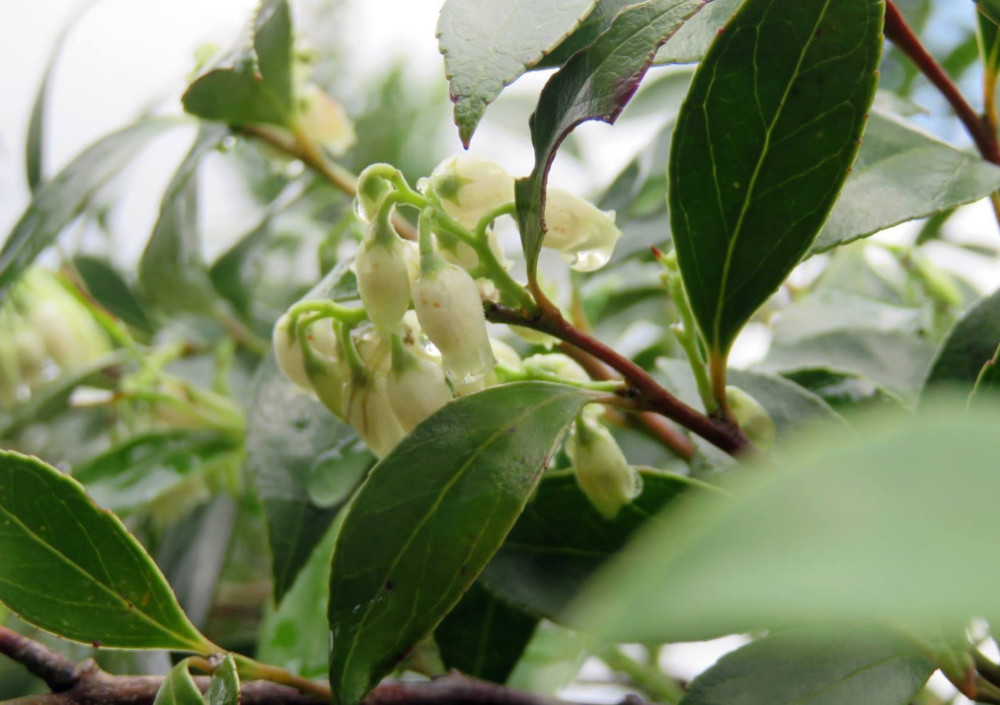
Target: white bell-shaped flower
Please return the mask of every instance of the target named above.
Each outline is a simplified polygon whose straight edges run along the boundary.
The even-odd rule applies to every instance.
[[[368,232],[357,253],[355,264],[359,291],[362,302],[369,317],[377,329],[388,335],[397,329],[410,304],[412,264],[416,259],[412,246],[401,239],[392,229],[388,222],[377,219],[371,225]]]
[[[440,364],[426,356],[412,351],[397,337],[393,338],[392,369],[387,379],[386,388],[390,402],[397,418],[406,432],[410,431],[452,399],[452,393],[446,381],[444,372]]]
[[[381,376],[366,375],[362,378],[352,381],[346,404],[346,417],[348,422],[359,434],[362,439],[373,453],[380,458],[386,455],[406,436],[406,432],[395,415],[386,390],[386,378]]]
[[[299,128],[334,155],[341,155],[357,141],[353,124],[343,107],[339,102],[315,84],[307,84],[302,88],[301,107],[297,119]]]
[[[726,386],[726,397],[731,412],[746,435],[760,450],[766,450],[774,443],[777,433],[775,423],[769,414],[756,399],[744,391],[734,386]]]
[[[611,211],[602,211],[589,202],[573,194],[557,188],[549,188],[546,195],[545,214],[546,232],[542,243],[544,247],[557,250],[573,269],[580,271],[593,271],[602,267],[610,260],[621,232],[615,224],[615,213]]]
[[[273,347],[279,367],[290,380],[300,387],[311,392],[315,391],[306,367],[306,356],[299,335],[291,331],[292,316],[286,312],[276,323],[272,337]],[[305,337],[308,344],[319,358],[332,365],[336,364],[338,344],[331,319],[321,319],[305,328]]]
[[[467,229],[472,229],[486,213],[514,200],[514,178],[497,163],[465,152],[447,159],[437,166],[423,186],[426,193],[434,192],[439,196],[443,206],[450,216]]]
[[[577,420],[566,444],[566,452],[572,462],[579,486],[600,514],[608,519],[613,519],[625,505],[630,504],[642,491],[642,480],[637,470],[629,465],[619,446],[606,427],[581,416]]]

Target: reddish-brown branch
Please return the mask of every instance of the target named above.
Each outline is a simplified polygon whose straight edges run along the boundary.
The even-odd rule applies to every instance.
[[[163,680],[162,676],[116,676],[105,673],[92,661],[76,664],[64,656],[16,632],[0,626],[0,652],[23,665],[46,683],[53,692],[6,701],[3,705],[152,705]],[[453,673],[431,681],[380,684],[366,699],[364,705],[576,705],[580,704],[516,690]],[[254,681],[241,684],[241,705],[320,705],[325,702],[285,686],[266,681]],[[200,675],[193,680],[203,693],[208,688],[210,679]],[[630,695],[622,705],[647,705],[640,699]]]
[[[887,0],[884,35],[897,46],[938,90],[949,103],[973,140],[982,157],[995,164],[1000,164],[1000,148],[995,134],[990,130],[982,117],[972,108],[944,69],[926,49],[906,21],[893,0]]]
[[[635,363],[600,341],[570,324],[556,308],[546,309],[543,315],[531,316],[497,304],[489,304],[486,308],[487,317],[494,322],[523,326],[544,332],[576,347],[603,362],[619,373],[630,385],[631,400],[638,410],[653,411],[690,430],[731,455],[739,455],[752,451],[753,446],[739,428],[701,413],[686,404],[668,392],[647,372]]]

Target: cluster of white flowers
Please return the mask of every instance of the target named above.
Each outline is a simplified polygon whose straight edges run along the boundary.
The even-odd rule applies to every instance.
[[[359,323],[354,313],[328,302],[298,303],[276,323],[273,346],[281,369],[296,384],[314,394],[335,414],[352,425],[375,454],[381,457],[391,451],[415,427],[455,397],[473,393],[490,385],[514,379],[544,379],[588,383],[590,377],[566,355],[547,353],[522,359],[512,347],[489,336],[482,300],[503,297],[502,284],[490,278],[505,274],[509,264],[498,247],[491,220],[513,212],[514,178],[495,163],[468,154],[447,159],[414,192],[405,185],[399,172],[387,165],[370,166],[359,178],[356,212],[368,225],[353,263],[365,320]],[[602,514],[610,517],[635,496],[639,482],[609,433],[590,412],[578,419],[567,446],[584,490]],[[572,194],[550,189],[546,211],[548,232],[542,246],[558,250],[571,266],[587,271],[606,264],[620,235],[612,213],[605,213]],[[399,204],[421,208],[420,244],[401,239],[391,221]]]
[[[0,403],[6,404],[25,399],[34,390],[63,371],[77,368],[90,362],[110,351],[111,345],[106,335],[83,304],[76,300],[59,282],[53,274],[39,267],[27,272],[11,293],[10,297],[0,309]]]

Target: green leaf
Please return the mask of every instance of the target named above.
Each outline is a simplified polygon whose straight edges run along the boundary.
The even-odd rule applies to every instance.
[[[148,555],[114,515],[95,506],[79,483],[37,459],[15,453],[0,451],[0,556],[0,599],[22,618],[62,637],[86,643],[97,642],[111,648],[155,648],[209,653],[217,649],[190,624],[166,582]]]
[[[153,705],[205,705],[205,701],[190,674],[187,661],[182,661],[171,670],[164,680],[156,696]]]
[[[291,113],[294,107],[293,102],[292,51],[293,46],[292,23],[288,0],[263,0],[257,10],[254,22],[254,48],[260,73],[262,78],[262,88],[272,95],[285,113]]]
[[[565,609],[591,575],[627,544],[634,533],[654,516],[687,491],[706,489],[706,485],[692,479],[642,470],[643,491],[634,502],[625,506],[613,521],[602,517],[579,488],[572,471],[550,474],[546,476],[499,551],[486,568],[480,581],[494,595],[524,611],[555,621],[565,618]]]
[[[371,454],[356,444],[357,434],[349,425],[338,420],[319,401],[296,386],[279,370],[272,353],[261,366],[254,383],[247,419],[247,441],[248,467],[265,510],[273,562],[272,567],[275,600],[280,603],[315,548],[327,531],[335,517],[374,460]],[[339,473],[349,489],[333,502],[328,495],[317,499],[310,488],[322,472]]]
[[[784,632],[761,639],[726,656],[692,682],[680,705],[837,705],[862,702],[866,705],[908,705],[936,668],[931,662],[917,654],[913,646],[892,638],[879,636],[868,638],[845,635],[822,637],[800,632]]]
[[[1000,187],[1000,168],[966,152],[958,150],[929,136],[901,119],[884,113],[874,112],[868,124],[859,156],[826,224],[810,250],[814,253],[825,251],[905,221],[927,217],[985,197]]]
[[[581,22],[596,4],[598,0],[564,0],[560,2],[530,2],[502,0],[447,0],[441,10],[438,28],[438,35],[454,106],[455,121],[466,149],[487,107],[503,89],[562,42]]]
[[[143,146],[167,129],[182,123],[175,119],[147,119],[109,134],[87,148],[54,177],[36,192],[31,202],[9,235],[0,253],[0,302],[4,299],[6,292],[23,271],[82,211],[93,194],[106,182],[121,171]]]
[[[974,0],[978,6],[980,13],[990,21],[995,24],[1000,24],[1000,0]]]
[[[259,225],[239,240],[227,251],[213,263],[208,274],[217,293],[233,304],[234,308],[244,316],[249,316],[253,300],[254,286],[258,278],[257,271],[257,260],[263,247],[271,236],[272,221],[269,213]]]
[[[460,601],[442,621],[433,634],[445,667],[458,670],[468,675],[500,684],[505,683],[519,661],[534,633],[539,620],[495,597],[477,582],[471,586]]]
[[[658,52],[654,63],[658,65],[694,63],[702,60],[718,35],[723,32],[726,25],[738,9],[742,0],[713,0],[710,4],[682,27]]]
[[[329,667],[329,647],[330,631],[326,620],[316,617],[327,612],[329,592],[329,568],[339,524],[335,522],[316,547],[277,606],[266,605],[260,627],[256,658],[261,662],[275,665],[307,678],[326,677]]]
[[[517,217],[529,275],[533,279],[544,234],[544,197],[548,173],[560,145],[576,126],[588,120],[615,121],[637,88],[659,47],[705,4],[702,0],[648,0],[628,7],[617,15],[609,28],[585,50],[573,56],[545,85],[530,121],[535,161],[531,175],[516,182]]]
[[[916,402],[933,355],[933,347],[926,339],[911,333],[856,327],[831,331],[803,337],[792,342],[773,345],[766,358],[757,367],[764,371],[783,373],[796,373],[808,370],[822,370],[862,377],[871,381],[909,405]]]
[[[201,118],[236,125],[262,123],[288,127],[295,111],[292,74],[292,32],[290,12],[287,0],[263,0],[254,19],[253,50],[237,51],[224,58],[221,65],[211,69],[195,80],[183,94],[182,103],[186,111]]]
[[[200,232],[198,218],[198,190],[197,169],[204,158],[219,146],[228,133],[226,127],[203,125],[193,145],[175,172],[161,200],[159,215],[150,238],[139,263],[139,280],[143,291],[148,299],[168,312],[187,311],[204,311],[214,300],[214,290],[202,257]]]
[[[856,634],[885,623],[914,631],[965,624],[973,614],[989,620],[996,618],[1000,571],[992,553],[974,538],[1000,532],[1000,518],[992,507],[1000,487],[996,466],[998,408],[993,405],[966,416],[963,402],[931,405],[917,417],[867,417],[855,426],[862,431],[815,434],[783,452],[768,470],[727,474],[729,495],[697,495],[645,532],[602,571],[574,612],[598,636],[618,642],[687,641],[806,622],[827,624],[830,631],[849,623]],[[954,576],[972,570],[973,579],[955,581]]]
[[[182,485],[187,481],[202,474],[208,469],[242,451],[242,439],[214,431],[173,430],[143,434],[114,447],[74,469],[73,477],[85,486],[89,495],[98,505],[123,515],[140,508]]]
[[[608,29],[615,17],[630,0],[598,0],[580,24],[554,48],[536,63],[528,68],[533,69],[557,68],[561,66],[577,52],[591,45],[595,39]]]
[[[873,99],[882,42],[883,0],[746,0],[699,67],[677,121],[669,164],[671,225],[680,268],[692,307],[711,357],[724,360],[738,332],[757,309],[777,289],[812,244],[837,197],[857,153],[867,114]]]
[[[929,389],[941,385],[950,385],[971,390],[985,364],[992,359],[1000,341],[1000,289],[989,296],[983,298],[961,315],[937,352],[926,379],[925,387]]]
[[[330,679],[339,705],[354,705],[449,612],[498,548],[522,510],[567,426],[593,396],[584,390],[540,381],[497,386],[452,402],[420,425],[374,468],[349,509],[333,556],[330,589],[331,662]]]
[[[79,275],[87,292],[97,303],[130,327],[148,335],[154,331],[154,325],[147,313],[143,304],[122,277],[107,261],[88,255],[80,255],[73,258],[73,267]]]
[[[214,671],[208,688],[205,694],[205,699],[208,705],[240,705],[240,682],[233,654],[227,654]]]
[[[982,401],[985,398],[997,399],[1000,394],[1000,345],[992,358],[985,363],[969,396],[970,403]]]

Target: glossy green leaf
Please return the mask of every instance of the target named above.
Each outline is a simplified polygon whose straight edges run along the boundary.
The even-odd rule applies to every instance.
[[[516,182],[517,217],[529,274],[533,278],[544,233],[544,197],[548,173],[560,145],[576,126],[588,120],[615,121],[637,88],[659,47],[706,3],[702,0],[647,0],[630,6],[616,16],[608,29],[585,50],[573,56],[545,85],[530,121],[535,166],[529,176]]]
[[[598,0],[593,6],[582,22],[551,51],[546,54],[539,62],[527,68],[538,69],[556,68],[561,66],[578,51],[587,47],[610,26],[615,17],[625,5],[629,4],[628,0]]]
[[[1000,518],[992,507],[1000,487],[996,465],[998,408],[994,405],[966,416],[963,401],[928,406],[918,417],[864,418],[855,431],[811,435],[786,452],[768,470],[728,474],[728,496],[697,495],[642,535],[600,574],[574,612],[599,636],[619,642],[687,641],[805,622],[863,627],[889,624],[917,631],[953,624],[964,625],[973,614],[991,621],[996,618],[1000,573],[992,551],[975,538],[1000,532]],[[953,579],[974,564],[972,580]]]
[[[864,703],[868,705],[908,705],[936,668],[932,663],[915,652],[914,647],[895,638],[878,635],[862,636],[839,635],[830,637],[798,632],[785,632],[763,638],[727,655],[692,682],[680,705],[844,705],[850,703]]]
[[[173,667],[165,678],[152,705],[205,705],[205,700],[196,685],[189,671],[188,664],[185,660]]]
[[[175,172],[161,200],[158,218],[139,263],[139,279],[143,292],[151,302],[170,312],[185,311],[203,311],[214,299],[214,291],[202,256],[199,220],[197,169],[205,157],[219,146],[228,133],[227,127],[204,125],[200,130],[195,142]]]
[[[981,14],[995,24],[1000,24],[1000,0],[974,0],[978,6]]]
[[[448,613],[502,543],[523,508],[569,423],[592,396],[581,389],[541,382],[505,384],[452,402],[420,425],[374,468],[349,509],[332,560],[329,613],[331,632],[331,683],[339,705],[355,705]]]
[[[505,683],[525,651],[538,623],[538,619],[509,605],[486,590],[477,582],[471,586],[459,602],[440,623],[433,634],[445,668],[458,670],[470,676],[497,683]]]
[[[182,123],[174,119],[148,119],[123,128],[104,137],[87,148],[35,194],[31,202],[7,238],[0,253],[0,301],[4,298],[8,289],[41,252],[81,213],[94,193],[106,182],[121,171],[143,146],[169,128]]]
[[[680,268],[695,316],[711,356],[724,359],[740,329],[757,309],[777,289],[812,244],[850,171],[874,94],[882,40],[883,2],[872,0],[746,0],[700,64],[675,129],[669,167],[671,224]]]
[[[44,180],[44,144],[48,93],[56,63],[69,32],[80,17],[94,4],[96,0],[89,0],[76,6],[54,42],[40,83],[36,93],[29,120],[25,149],[25,166],[26,178],[29,188],[33,194],[40,188]]]
[[[962,314],[937,352],[926,379],[926,388],[944,385],[952,385],[967,390],[971,390],[984,365],[992,358],[1000,342],[1000,290],[979,301]]]
[[[182,98],[184,110],[201,118],[236,125],[260,123],[288,126],[295,109],[291,73],[292,32],[290,12],[287,0],[262,0],[254,20],[253,51],[237,51],[196,79],[188,88]]]
[[[713,0],[710,4],[683,27],[658,51],[654,64],[678,64],[700,62],[707,53],[712,43],[724,28],[738,8],[743,0]]]
[[[242,451],[242,439],[215,431],[174,430],[143,434],[114,447],[74,469],[72,476],[86,487],[91,498],[100,506],[120,514],[126,514],[142,507],[204,473],[206,469]]]
[[[277,606],[265,605],[257,643],[256,658],[262,662],[282,667],[296,674],[309,678],[326,677],[329,667],[329,627],[325,619],[316,616],[326,614],[329,594],[329,568],[339,524],[336,520],[316,547]]]
[[[205,699],[208,705],[240,705],[240,682],[235,661],[232,654],[227,654],[213,672],[209,686],[205,694]]]
[[[273,564],[272,569],[275,601],[281,601],[348,497],[349,491],[337,501],[318,501],[310,489],[320,472],[337,472],[341,466],[346,472],[345,480],[351,489],[359,484],[365,472],[374,462],[373,455],[356,445],[357,434],[350,426],[334,417],[317,399],[300,389],[279,370],[272,353],[262,365],[255,380],[247,420],[247,438],[248,466],[266,513]]]
[[[596,4],[598,0],[553,0],[532,2],[501,0],[447,0],[441,10],[438,27],[438,35],[453,102],[455,119],[463,145],[467,146],[487,107],[503,89],[562,42],[575,29]]]
[[[499,551],[486,568],[480,580],[488,590],[506,602],[537,616],[557,621],[565,617],[565,609],[593,573],[625,546],[636,531],[687,491],[707,489],[702,483],[683,477],[642,470],[643,492],[633,503],[625,506],[614,520],[606,520],[594,508],[577,484],[574,474],[570,471],[550,474],[546,476]]]
[[[73,267],[79,275],[87,292],[94,301],[132,328],[146,334],[152,334],[154,325],[146,311],[144,305],[118,272],[105,260],[87,255],[80,255],[73,258]]]
[[[905,221],[930,216],[985,197],[1000,187],[1000,168],[981,159],[937,140],[899,118],[875,111],[869,121],[859,155],[827,222],[811,249],[812,253],[824,251]]]
[[[933,356],[933,347],[925,338],[906,332],[855,327],[830,331],[800,338],[787,344],[773,345],[767,356],[757,367],[766,372],[791,373],[809,370],[823,370],[866,378],[909,404],[915,404]]]
[[[37,459],[12,452],[0,452],[0,588],[0,599],[22,618],[60,636],[85,643],[98,642],[111,648],[153,648],[207,652],[215,649],[186,619],[167,583],[148,555],[114,515],[95,506],[79,483]]]

